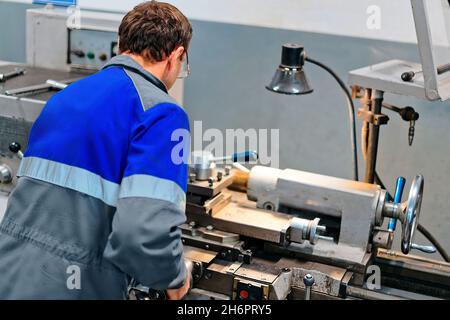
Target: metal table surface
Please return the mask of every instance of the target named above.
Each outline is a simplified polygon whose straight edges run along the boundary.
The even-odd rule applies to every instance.
[[[41,90],[15,96],[6,96],[4,91],[44,85],[48,79],[59,81],[79,79],[88,75],[88,73],[58,71],[46,69],[30,67],[25,65],[0,62],[0,73],[9,73],[20,67],[26,70],[26,74],[12,78],[0,83],[0,165],[5,165],[10,168],[13,178],[15,176],[20,163],[19,159],[9,151],[9,146],[11,142],[18,142],[25,151],[28,144],[28,138],[32,125],[42,110],[46,102],[58,91],[45,87]],[[9,193],[13,188],[16,182],[16,177],[11,184],[0,184],[0,192]],[[0,195],[0,215],[2,215],[2,210],[6,205]]]
[[[0,84],[0,94],[4,94],[8,90],[21,88],[36,85],[43,84],[50,79],[59,81],[84,77],[89,74],[77,72],[58,71],[46,69],[30,67],[18,64],[9,64],[4,65],[0,64],[0,73],[6,73],[14,71],[18,67],[26,69],[26,74],[12,78]],[[31,95],[27,95],[26,97],[38,100],[47,101],[56,91],[52,90],[50,91]]]

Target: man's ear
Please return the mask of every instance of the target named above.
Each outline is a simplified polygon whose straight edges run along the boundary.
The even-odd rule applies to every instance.
[[[173,63],[178,60],[182,60],[182,57],[185,52],[185,48],[182,46],[178,47],[177,47],[171,54],[169,58],[172,64]]]

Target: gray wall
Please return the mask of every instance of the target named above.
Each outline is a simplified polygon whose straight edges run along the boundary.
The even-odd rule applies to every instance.
[[[17,62],[22,62],[26,60],[25,49],[25,45],[26,19],[25,10],[33,7],[33,5],[18,3],[0,1],[0,60],[12,61]]]
[[[204,128],[276,128],[280,129],[280,166],[347,178],[351,178],[351,152],[349,140],[347,109],[341,92],[332,78],[323,71],[310,64],[305,67],[315,90],[314,94],[302,97],[277,96],[264,89],[279,62],[281,45],[286,42],[299,42],[305,45],[309,55],[330,65],[346,80],[346,75],[350,70],[396,57],[418,62],[417,48],[413,45],[263,28],[194,21],[195,33],[190,54],[192,74],[186,83],[185,104],[190,113],[191,121],[202,120]],[[378,171],[390,191],[394,188],[396,177],[403,176],[410,182],[416,173],[424,174],[426,183],[422,214],[422,221],[450,251],[449,217],[450,197],[448,183],[450,173],[450,103],[433,103],[387,95],[386,101],[400,106],[413,105],[420,114],[413,146],[409,147],[407,142],[408,124],[401,120],[398,115],[386,111],[391,119],[389,125],[382,128],[379,154]],[[25,60],[25,10],[28,5],[0,2],[0,59],[18,61]],[[363,164],[360,158],[360,174],[363,175]],[[360,125],[358,121],[358,139]]]

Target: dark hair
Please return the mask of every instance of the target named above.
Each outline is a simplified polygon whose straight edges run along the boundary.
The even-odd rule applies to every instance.
[[[192,27],[189,21],[177,8],[170,4],[156,1],[148,1],[138,5],[124,17],[119,28],[119,49],[120,53],[128,52],[140,55],[152,62],[157,62],[161,61],[170,55],[177,47],[183,46],[187,52],[192,36]]]

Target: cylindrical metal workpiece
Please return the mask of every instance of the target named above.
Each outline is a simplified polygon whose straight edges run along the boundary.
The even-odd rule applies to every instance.
[[[189,168],[190,172],[196,175],[196,179],[201,181],[205,181],[212,177],[216,176],[216,165],[213,160],[213,156],[211,152],[203,151],[194,151],[191,155],[191,163],[189,164]]]

